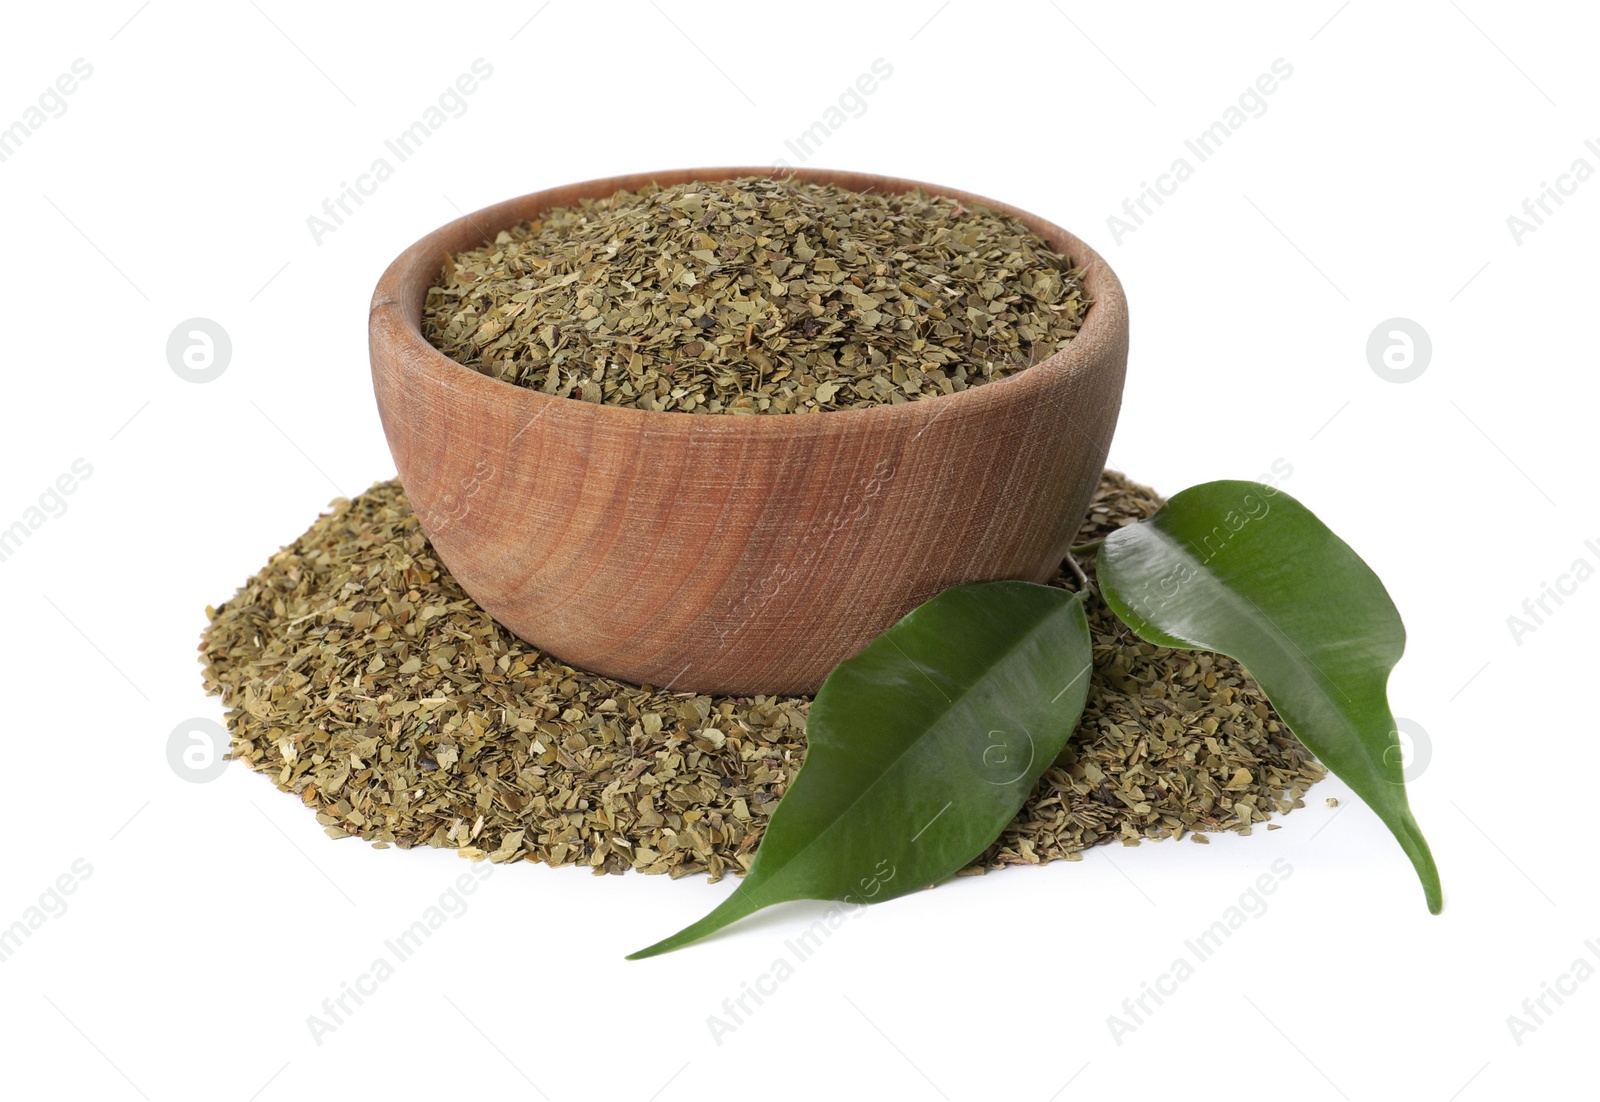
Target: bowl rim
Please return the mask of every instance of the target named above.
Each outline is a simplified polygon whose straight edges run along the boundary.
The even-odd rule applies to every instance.
[[[522,404],[538,418],[559,407],[566,416],[589,416],[618,427],[674,424],[696,432],[788,435],[798,430],[865,428],[871,422],[924,428],[962,403],[976,407],[1002,401],[1026,401],[1031,393],[1101,366],[1103,346],[1127,339],[1127,304],[1120,281],[1103,256],[1068,230],[1024,209],[962,189],[906,178],[839,169],[747,165],[672,169],[615,175],[541,189],[470,212],[429,232],[400,253],[381,274],[369,308],[369,347],[375,371],[381,359],[407,367],[432,368],[436,379],[475,389],[490,402]],[[542,210],[655,184],[662,186],[699,181],[712,182],[746,176],[799,179],[859,191],[907,192],[914,189],[987,207],[1020,220],[1083,271],[1082,284],[1092,302],[1068,347],[1021,371],[953,393],[918,398],[902,403],[785,414],[726,415],[575,401],[481,373],[436,349],[420,331],[426,296],[451,250],[449,243],[468,236],[486,242],[505,229]]]

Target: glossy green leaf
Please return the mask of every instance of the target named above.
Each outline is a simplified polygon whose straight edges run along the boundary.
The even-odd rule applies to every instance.
[[[1247,668],[1295,735],[1379,815],[1399,841],[1422,881],[1430,911],[1439,913],[1442,898],[1437,869],[1407,801],[1396,724],[1387,700],[1387,678],[1404,650],[1404,626],[1382,582],[1354,551],[1290,495],[1255,482],[1221,481],[1202,484],[1177,494],[1149,520],[1120,529],[1105,539],[1097,559],[1097,578],[1108,604],[1141,638],[1161,646],[1206,649],[1233,657]]]
[[[951,588],[916,609],[831,674],[813,701],[807,725],[807,759],[771,818],[750,869],[735,891],[705,918],[630,957],[634,959],[674,950],[773,903],[804,898],[877,903],[937,883],[967,865],[1000,835],[1075,729],[1086,698],[1092,667],[1090,636],[1081,601],[1068,591],[1021,582],[989,582]]]

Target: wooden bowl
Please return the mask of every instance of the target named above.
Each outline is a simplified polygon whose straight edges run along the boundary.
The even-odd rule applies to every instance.
[[[917,605],[950,585],[990,579],[1047,580],[1059,565],[1082,520],[1102,470],[1121,402],[1128,337],[1127,307],[1119,281],[1105,261],[1070,232],[1006,204],[935,185],[851,172],[794,169],[802,180],[899,193],[915,187],[1011,213],[1080,265],[1093,306],[1069,347],[1026,371],[955,394],[896,405],[808,414],[738,416],[646,411],[559,398],[482,375],[445,357],[422,337],[419,326],[425,296],[449,255],[466,250],[547,209],[646,185],[773,174],[771,168],[710,168],[620,176],[551,189],[491,206],[432,232],[396,258],[377,284],[370,315],[371,367],[382,423],[405,490],[440,558],[470,595],[509,630],[567,663],[623,680],[686,691],[750,694],[814,692],[832,669]]]

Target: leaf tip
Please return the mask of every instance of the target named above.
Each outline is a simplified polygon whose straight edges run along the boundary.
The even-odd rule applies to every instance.
[[[630,961],[639,960],[664,954],[680,947],[685,942],[680,933],[664,939],[626,955],[624,959]]]
[[[1392,828],[1410,858],[1425,894],[1426,904],[1431,915],[1441,914],[1443,902],[1441,882],[1437,866],[1424,836],[1407,808],[1403,822]]]
[[[658,943],[629,954],[623,958],[628,961],[642,960],[664,954],[678,947]]]

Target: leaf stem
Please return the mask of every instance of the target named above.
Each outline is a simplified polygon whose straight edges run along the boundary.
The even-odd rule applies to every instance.
[[[1066,559],[1078,581],[1080,595],[1088,592],[1091,587],[1088,577],[1076,560],[1075,556],[1069,554]]]
[[[1069,551],[1075,555],[1081,554],[1086,555],[1094,553],[1098,551],[1105,541],[1104,536],[1081,544],[1072,546]]]
[[[1085,600],[1088,594],[1094,591],[1094,586],[1081,566],[1077,561],[1076,556],[1077,548],[1072,548],[1065,560],[1076,577],[1078,584],[1078,590],[1076,594],[1080,601]]]

